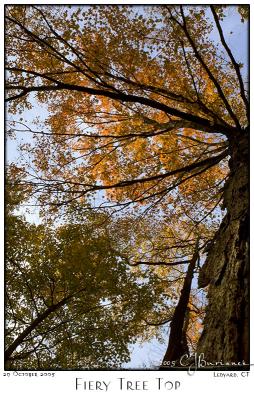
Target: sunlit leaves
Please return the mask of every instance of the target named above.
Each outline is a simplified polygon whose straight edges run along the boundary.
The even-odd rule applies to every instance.
[[[7,68],[6,84],[10,116],[31,108],[42,114],[41,106],[47,107],[46,117],[35,120],[31,128],[26,126],[22,133],[33,134],[33,146],[20,148],[23,154],[29,154],[28,162],[24,156],[22,169],[14,167],[27,191],[40,206],[47,221],[67,209],[68,218],[56,228],[47,226],[29,227],[19,219],[15,220],[29,244],[17,253],[27,258],[25,262],[33,267],[29,273],[38,293],[46,298],[50,295],[50,279],[55,280],[55,301],[73,291],[83,280],[92,288],[84,301],[96,304],[103,299],[133,291],[136,310],[131,310],[129,304],[116,307],[110,315],[108,329],[112,333],[114,329],[114,315],[125,319],[128,312],[134,322],[135,337],[147,334],[137,330],[137,316],[144,312],[143,305],[149,305],[147,312],[151,311],[154,299],[167,298],[168,306],[175,305],[186,269],[186,263],[193,252],[195,237],[200,236],[202,246],[212,236],[220,223],[222,191],[228,172],[227,163],[230,150],[228,138],[247,125],[247,102],[238,69],[221,41],[216,43],[213,36],[216,25],[209,7],[173,5],[145,7],[137,6],[13,6],[6,7],[7,33],[6,38]],[[119,214],[109,222],[114,226],[109,237],[106,230],[97,235],[98,231],[87,224],[89,218],[97,225],[101,214],[82,220],[83,211],[93,207],[101,211],[107,208]],[[76,354],[82,354],[80,332],[76,335],[71,356],[63,356],[68,337],[62,332],[64,339],[55,353],[56,365],[80,362]],[[154,291],[153,299],[135,287],[135,279],[149,279]],[[227,17],[227,7],[215,5],[214,9],[219,23]],[[243,20],[247,18],[248,8],[240,6],[238,10]],[[134,339],[130,335],[121,342],[122,359],[126,356],[123,343]],[[163,263],[176,263],[180,267],[164,269]],[[12,131],[20,129],[20,122],[13,122]],[[125,285],[127,271],[134,280]],[[194,326],[200,324],[193,316],[193,309],[190,316]],[[125,261],[133,267],[126,270]],[[106,310],[101,319],[106,322]],[[86,355],[92,364],[94,357]],[[97,287],[98,282],[102,282],[102,288]],[[44,244],[50,236],[50,244]],[[100,319],[100,311],[94,318]],[[81,328],[77,322],[77,333]],[[103,341],[99,335],[98,344]]]

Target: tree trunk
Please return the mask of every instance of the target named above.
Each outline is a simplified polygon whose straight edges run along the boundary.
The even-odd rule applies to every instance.
[[[169,338],[168,345],[162,364],[160,368],[162,370],[168,369],[173,370],[170,367],[172,361],[178,361],[182,355],[188,353],[188,348],[186,336],[186,326],[185,322],[187,314],[191,287],[195,267],[198,256],[198,240],[197,243],[196,248],[191,261],[190,261],[179,300],[174,312],[170,326],[170,334]]]
[[[209,362],[234,363],[249,363],[249,251],[248,247],[249,241],[249,194],[248,190],[249,184],[249,157],[248,152],[249,146],[247,130],[229,139],[230,147],[230,159],[229,163],[230,173],[224,189],[224,207],[228,210],[215,237],[213,245],[208,254],[207,259],[200,273],[199,280],[199,288],[209,285],[208,296],[208,304],[204,321],[204,329],[199,341],[197,353],[204,353],[204,359]]]

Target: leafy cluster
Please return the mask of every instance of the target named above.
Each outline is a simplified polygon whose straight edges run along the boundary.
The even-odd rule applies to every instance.
[[[228,160],[231,154],[230,142],[247,131],[248,119],[248,101],[242,67],[229,48],[223,29],[223,21],[229,11],[226,6],[195,6],[171,5],[146,7],[126,6],[14,6],[6,6],[6,84],[8,111],[8,131],[10,135],[26,135],[33,141],[20,147],[21,154],[25,155],[21,163],[12,166],[11,177],[7,185],[8,196],[6,297],[7,301],[6,328],[7,359],[11,366],[31,368],[116,368],[129,358],[128,344],[160,333],[160,326],[170,321],[179,298],[190,260],[198,242],[199,261],[194,272],[198,273],[206,255],[206,244],[213,238],[223,215],[222,207],[223,188],[229,176]],[[188,303],[187,333],[189,347],[195,348],[202,327],[203,305],[200,293],[194,285]],[[17,215],[17,206],[27,199],[39,208],[42,222],[36,226]],[[238,6],[242,23],[248,18],[248,7]],[[218,43],[212,38],[215,30],[219,39]]]

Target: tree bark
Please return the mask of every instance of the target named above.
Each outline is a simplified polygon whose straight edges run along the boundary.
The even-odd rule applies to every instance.
[[[209,252],[199,277],[199,288],[209,285],[208,296],[208,304],[204,321],[204,329],[198,344],[197,353],[204,353],[204,359],[209,362],[238,363],[249,363],[249,190],[249,143],[247,129],[229,139],[230,147],[230,159],[229,163],[230,173],[224,189],[224,207],[228,210],[215,237],[213,245]]]
[[[180,359],[182,355],[188,353],[188,347],[186,337],[186,331],[185,320],[187,313],[192,281],[196,264],[198,257],[198,240],[197,242],[196,249],[190,262],[188,268],[179,300],[174,312],[171,322],[170,327],[170,334],[167,349],[160,368],[161,370],[170,369],[170,364],[172,361],[176,361]]]

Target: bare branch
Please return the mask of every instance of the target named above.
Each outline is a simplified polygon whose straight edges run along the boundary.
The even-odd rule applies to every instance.
[[[201,56],[187,28],[186,20],[185,17],[182,4],[180,7],[183,23],[182,25],[176,18],[172,17],[183,30],[192,48],[197,59],[203,67],[207,73],[209,77],[213,83],[228,112],[230,116],[235,123],[236,127],[241,130],[241,126],[228,101],[224,94],[224,93],[219,83],[212,73],[211,71]]]
[[[220,36],[221,42],[225,49],[231,61],[236,73],[239,83],[241,96],[245,105],[247,116],[248,118],[249,110],[249,104],[245,94],[244,84],[242,78],[239,65],[236,61],[233,55],[231,50],[227,44],[225,40],[225,39],[221,25],[217,14],[213,5],[210,6],[217,28]]]

